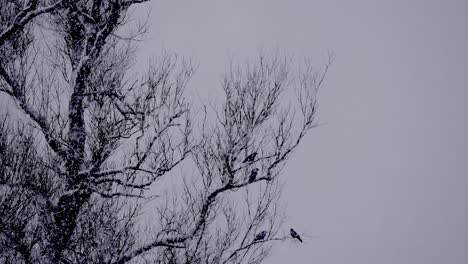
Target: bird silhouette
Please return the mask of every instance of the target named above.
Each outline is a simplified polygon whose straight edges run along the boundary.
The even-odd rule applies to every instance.
[[[258,233],[255,237],[253,241],[254,242],[259,241],[265,239],[265,238],[267,235],[267,231],[263,231],[259,233]]]
[[[298,239],[301,243],[303,242],[301,238],[294,229],[291,228],[290,231],[290,233],[293,238]]]
[[[244,159],[243,163],[250,163],[254,161],[257,154],[258,154],[257,152],[253,152]]]
[[[257,175],[259,170],[258,168],[254,168],[251,172],[249,176],[248,182],[251,183],[255,181]]]

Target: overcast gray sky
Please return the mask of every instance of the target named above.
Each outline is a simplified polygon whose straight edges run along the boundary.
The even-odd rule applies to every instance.
[[[330,49],[336,53],[336,59],[329,73],[326,87],[320,91],[319,101],[321,126],[312,131],[283,172],[287,182],[284,193],[290,225],[307,234],[304,244],[288,243],[277,246],[266,264],[295,263],[400,263],[468,263],[468,106],[468,1],[395,0],[391,1],[311,0],[201,0],[197,1],[155,0],[151,5],[151,30],[147,41],[141,44],[140,55],[158,54],[162,47],[193,58],[200,67],[190,87],[201,95],[220,88],[220,78],[231,57],[253,58],[260,48],[267,49],[276,48],[295,54],[296,58],[303,56],[317,58],[317,65],[321,64],[320,58]]]

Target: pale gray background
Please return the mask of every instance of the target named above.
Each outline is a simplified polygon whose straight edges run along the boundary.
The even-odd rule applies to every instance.
[[[304,244],[290,243],[278,245],[266,264],[295,263],[390,263],[468,263],[468,162],[468,117],[468,1],[417,1],[285,0],[281,1],[263,0],[205,0],[193,1],[155,0],[143,9],[152,7],[150,21],[152,25],[148,40],[141,45],[140,58],[159,53],[164,48],[193,58],[200,66],[190,88],[203,95],[220,89],[220,78],[232,57],[253,58],[260,48],[288,51],[296,55],[317,58],[317,66],[329,48],[337,54],[324,89],[320,91],[320,121],[326,124],[313,130],[283,172],[287,182],[283,198],[288,204],[289,223],[299,231],[308,233]],[[144,14],[141,9],[134,14]]]

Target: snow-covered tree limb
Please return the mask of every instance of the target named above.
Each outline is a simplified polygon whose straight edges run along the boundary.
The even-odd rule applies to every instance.
[[[19,32],[35,18],[43,14],[52,12],[65,7],[68,4],[69,0],[58,0],[48,5],[42,6],[38,6],[41,1],[37,0],[29,0],[22,10],[16,14],[16,15],[9,25],[2,29],[2,32],[0,32],[0,46],[4,44],[11,36]]]

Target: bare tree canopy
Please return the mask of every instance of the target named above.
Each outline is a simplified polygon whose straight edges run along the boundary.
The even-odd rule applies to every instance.
[[[128,27],[127,12],[131,6],[139,7],[146,0],[5,0],[0,7],[0,94],[15,104],[9,109],[25,117],[15,121],[8,113],[2,113],[0,121],[0,263],[260,263],[268,254],[274,241],[301,239],[297,233],[292,238],[282,229],[284,220],[280,203],[281,185],[279,179],[282,169],[307,132],[316,125],[316,93],[323,83],[330,61],[320,70],[314,70],[309,61],[297,70],[289,57],[260,55],[256,62],[245,66],[233,65],[222,81],[224,99],[213,107],[206,107],[201,115],[194,115],[190,101],[183,95],[194,72],[194,66],[188,61],[169,53],[157,57],[143,75],[137,76],[130,74],[135,48],[134,39],[146,30],[144,24],[125,37],[122,29]],[[193,169],[191,175],[178,175],[173,168],[188,166]],[[293,103],[283,98],[297,98]],[[144,216],[152,220],[145,224]]]

